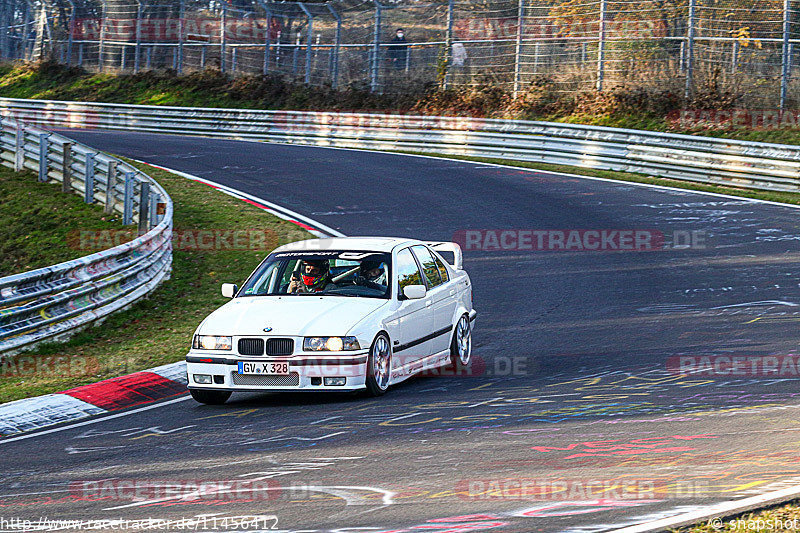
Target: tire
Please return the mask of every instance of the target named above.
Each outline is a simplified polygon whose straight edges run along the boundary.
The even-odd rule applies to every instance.
[[[190,389],[190,393],[193,399],[200,403],[210,405],[222,405],[228,400],[232,393],[231,391],[204,390]]]
[[[451,343],[451,363],[456,375],[460,375],[468,371],[471,360],[472,341],[471,336],[471,326],[468,315],[464,314],[459,319],[455,326],[455,329]]]
[[[366,388],[369,395],[375,397],[385,394],[388,389],[391,376],[391,368],[392,352],[390,340],[386,333],[382,332],[377,335],[370,348],[367,364]]]

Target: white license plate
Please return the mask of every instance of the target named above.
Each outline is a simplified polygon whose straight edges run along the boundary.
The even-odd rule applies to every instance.
[[[238,374],[259,375],[267,374],[272,375],[289,375],[289,362],[250,362],[238,361]]]

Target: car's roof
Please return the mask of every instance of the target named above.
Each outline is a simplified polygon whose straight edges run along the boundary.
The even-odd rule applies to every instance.
[[[312,239],[294,242],[282,246],[273,251],[274,252],[330,250],[391,252],[397,246],[404,243],[415,244],[421,242],[415,240],[406,238],[384,237],[337,237],[335,238]]]

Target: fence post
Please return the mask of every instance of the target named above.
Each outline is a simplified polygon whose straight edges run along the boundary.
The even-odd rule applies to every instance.
[[[371,92],[376,92],[379,87],[380,50],[381,17],[382,13],[382,6],[379,2],[375,1],[374,38],[371,71],[371,79],[370,88]]]
[[[597,73],[597,83],[596,88],[599,92],[603,90],[604,72],[605,46],[606,5],[606,0],[600,0],[600,13],[598,35]]]
[[[272,19],[271,10],[267,7],[266,3],[263,3],[266,13],[266,17],[265,47],[263,65],[262,73],[265,75],[269,72],[270,55],[271,37],[271,33]]]
[[[124,193],[123,216],[123,225],[128,225],[132,223],[133,196],[134,180],[134,172],[130,171],[124,173]]]
[[[49,139],[50,133],[41,133],[39,136],[39,163],[38,182],[47,182],[49,165],[48,159],[49,143]]]
[[[185,0],[180,0],[179,5],[178,41],[178,48],[177,73],[181,75],[183,68],[183,60],[184,30],[185,2]]]
[[[782,51],[781,77],[780,94],[780,111],[785,110],[786,100],[786,96],[790,66],[789,38],[790,26],[790,0],[784,0],[783,7]]]
[[[84,202],[88,204],[92,204],[94,200],[94,189],[95,167],[95,160],[96,154],[91,153],[87,153],[85,157],[85,163]]]
[[[734,39],[732,47],[732,57],[730,71],[731,73],[735,73],[737,67],[739,50],[739,41]]]
[[[226,35],[227,13],[227,4],[224,2],[222,2],[222,9],[220,31],[220,71],[224,73],[226,69]]]
[[[18,123],[16,127],[15,140],[15,164],[14,168],[16,172],[22,171],[24,167],[24,156],[25,158],[24,148],[25,128]]]
[[[521,67],[520,63],[522,43],[524,18],[524,0],[519,0],[518,3],[517,30],[516,34],[514,70],[513,98],[517,98],[520,85],[521,71]],[[601,0],[603,3],[605,0]]]
[[[327,8],[336,19],[337,23],[335,33],[335,41],[333,54],[331,60],[332,60],[331,69],[332,87],[335,91],[338,85],[339,57],[341,42],[341,32],[342,20],[340,14],[333,9],[330,3],[326,3]]]
[[[307,34],[306,53],[305,76],[304,78],[305,84],[310,84],[312,56],[312,50],[313,28],[314,18],[313,16],[303,3],[298,3],[299,6],[307,16]]]
[[[689,0],[689,11],[687,29],[687,39],[686,68],[685,91],[685,97],[688,101],[692,93],[693,81],[694,53],[695,21],[695,8],[696,0]]]
[[[160,202],[160,197],[157,193],[150,196],[150,205],[149,209],[150,219],[150,228],[157,226],[159,222],[159,218],[157,210],[158,203]]]
[[[72,0],[68,0],[70,7],[70,14],[68,23],[67,44],[67,59],[66,63],[68,66],[72,64],[73,36],[74,27],[75,23],[75,18],[76,10],[74,2]]]
[[[72,164],[72,150],[73,144],[69,142],[65,142],[62,146],[63,151],[62,156],[63,161],[62,166],[62,192],[68,193],[71,192]]]
[[[134,73],[138,73],[140,68],[141,44],[141,28],[142,8],[142,4],[140,0],[137,3],[137,16],[135,24],[135,52],[134,69]]]
[[[98,52],[98,69],[101,73],[104,69],[104,65],[105,31],[105,25],[106,3],[102,2],[101,16],[100,21],[100,30]]]
[[[149,229],[149,220],[150,212],[149,214],[150,200],[150,188],[151,186],[149,182],[143,181],[140,188],[139,216],[138,225],[138,231],[140,235],[146,233]]]
[[[6,1],[0,4],[0,58],[5,59],[10,58],[9,41],[9,34],[10,24],[13,24],[12,15],[13,17],[13,7],[9,5],[10,3]]]
[[[448,0],[447,19],[447,26],[445,43],[446,51],[445,62],[446,60],[446,67],[444,79],[444,88],[447,89],[450,83],[452,60],[453,31],[454,5],[454,0]]]
[[[106,214],[112,214],[115,203],[115,193],[117,174],[117,162],[109,159],[108,166],[106,188],[106,194],[104,212]]]

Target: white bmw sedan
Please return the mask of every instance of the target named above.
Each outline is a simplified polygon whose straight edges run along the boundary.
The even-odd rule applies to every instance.
[[[233,299],[209,315],[197,328],[186,360],[190,392],[196,401],[208,404],[223,404],[234,391],[345,391],[364,390],[375,396],[384,394],[389,387],[419,372],[449,365],[458,372],[470,363],[472,345],[471,334],[476,312],[472,306],[471,280],[463,269],[461,249],[456,243],[373,237],[351,237],[300,241],[277,248],[261,263],[240,288],[231,284],[222,285],[222,294]]]

